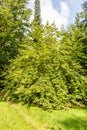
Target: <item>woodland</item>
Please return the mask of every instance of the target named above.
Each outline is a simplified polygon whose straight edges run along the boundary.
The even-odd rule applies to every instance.
[[[74,107],[83,107],[87,105],[87,1],[84,1],[82,5],[82,11],[76,14],[75,22],[67,27],[66,29],[62,26],[60,30],[56,27],[55,23],[51,24],[50,25],[48,21],[44,26],[42,23],[41,17],[40,2],[39,0],[35,0],[34,5],[34,19],[31,21],[32,10],[28,7],[29,1],[25,0],[0,0],[0,100],[18,103],[19,102],[23,102],[21,103],[26,104],[29,106],[35,106],[45,110],[56,110]]]

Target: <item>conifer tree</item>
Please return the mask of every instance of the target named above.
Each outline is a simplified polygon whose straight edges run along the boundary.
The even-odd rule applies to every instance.
[[[0,2],[0,81],[1,83],[2,77],[2,72],[3,72],[5,67],[9,65],[10,61],[10,60],[15,58],[19,52],[20,45],[22,44],[27,34],[29,27],[29,23],[30,11],[31,13],[30,9],[27,8],[27,2],[29,1],[25,0],[14,0],[16,1],[12,0],[4,0]],[[2,89],[1,85],[0,83],[0,89],[1,87]]]
[[[80,59],[79,60],[84,69],[84,72],[86,76],[87,74],[87,1],[84,1],[82,5],[82,11],[79,13],[78,14],[76,18],[75,25],[75,29],[77,29],[79,33],[78,34],[77,36],[76,34],[77,41],[79,38],[80,43],[82,46],[81,55],[79,57]]]
[[[81,20],[82,18],[82,24],[85,25],[83,26],[87,28],[87,1],[84,1],[82,5],[82,9],[84,10],[80,13]]]
[[[42,37],[42,31],[43,33],[42,29],[43,31],[43,26],[41,24],[41,16],[40,11],[41,13],[40,6],[40,0],[35,0],[34,5],[34,19],[32,25],[32,29],[31,33],[33,41],[36,45],[34,45],[38,47],[36,48],[40,47],[41,43],[42,39],[41,41]]]
[[[82,12],[78,13],[77,13],[75,21],[76,27],[81,28],[85,28],[83,29],[87,28],[87,1],[84,1],[82,5]]]
[[[35,0],[34,7],[34,12],[35,10],[34,15],[34,20],[39,26],[41,24],[41,20],[40,9],[40,0]]]

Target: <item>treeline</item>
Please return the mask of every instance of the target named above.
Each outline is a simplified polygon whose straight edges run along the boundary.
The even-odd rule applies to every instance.
[[[27,5],[27,0],[4,0],[0,2],[0,90],[2,99],[5,100],[17,102],[22,102],[29,105],[38,106],[44,109],[62,109],[66,107],[72,107],[72,105],[81,104],[87,105],[87,2],[85,1],[83,2],[82,7],[83,11],[76,15],[76,19],[74,24],[70,25],[68,29],[66,30],[63,28],[59,31],[55,24],[49,25],[49,22],[45,25],[41,25],[40,8],[39,0],[35,0],[35,10],[34,21],[30,22],[31,11]]]

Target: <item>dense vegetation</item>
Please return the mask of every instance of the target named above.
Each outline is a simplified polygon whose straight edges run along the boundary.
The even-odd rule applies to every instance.
[[[78,105],[80,106],[87,105],[87,2],[85,1],[82,6],[83,7],[83,11],[77,15],[75,23],[70,26],[67,30],[63,29],[63,28],[59,31],[55,24],[49,25],[49,22],[45,25],[41,25],[40,10],[39,4],[37,4],[40,0],[35,0],[35,14],[33,22],[31,24],[29,21],[31,10],[27,8],[27,0],[20,0],[20,2],[17,0],[15,1],[11,0],[7,1],[3,0],[0,6],[0,18],[1,16],[0,25],[0,55],[0,84],[1,96],[3,100],[7,100],[11,101],[20,102],[30,105],[38,106],[44,109],[61,109],[66,107],[70,107],[74,105]]]

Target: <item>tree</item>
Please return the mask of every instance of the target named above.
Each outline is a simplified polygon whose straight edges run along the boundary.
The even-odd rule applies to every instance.
[[[43,29],[43,36],[41,40],[38,40],[39,39],[40,39],[37,34],[37,44],[33,40],[31,45],[31,39],[27,42],[29,43],[25,45],[25,47],[17,57],[13,60],[12,61],[5,74],[5,79],[4,83],[5,87],[4,91],[5,93],[4,99],[10,100],[20,102],[20,101],[29,105],[39,106],[40,107],[44,109],[61,109],[66,107],[67,106],[71,105],[71,102],[76,102],[85,103],[86,101],[86,87],[87,83],[86,79],[82,74],[82,68],[78,61],[78,57],[79,50],[78,45],[78,41],[76,41],[74,33],[70,38],[70,33],[65,31],[62,35],[61,33],[61,38],[59,41],[58,38],[59,32],[55,26],[53,25],[46,24]],[[41,44],[43,46],[40,46],[40,42]]]
[[[31,38],[34,42],[36,47],[37,45],[38,49],[41,45],[41,42],[43,30],[43,27],[41,23],[41,16],[40,12],[41,14],[40,9],[40,1],[39,0],[35,0],[34,5],[34,19],[31,26],[31,37],[33,38]]]
[[[84,10],[80,13],[80,18],[82,19],[81,22],[83,24],[84,28],[86,27],[87,29],[87,1],[84,1],[82,5],[82,9]]]
[[[4,71],[5,67],[8,66],[9,62],[11,59],[16,57],[19,52],[20,49],[19,49],[22,43],[27,36],[27,33],[29,29],[29,25],[30,11],[31,13],[30,9],[27,8],[27,0],[14,0],[16,1],[12,0],[3,0],[2,2],[1,0],[0,11],[0,79],[2,79],[3,75],[2,77],[2,73],[1,75],[2,71]],[[1,83],[0,85],[1,87]]]
[[[84,36],[84,33],[79,29],[73,25],[72,25],[68,31],[69,32],[64,33],[63,31],[62,41],[61,41],[63,45],[61,46],[59,51],[61,51],[62,55],[65,58],[62,58],[65,62],[63,66],[62,71],[64,68],[64,73],[63,73],[66,80],[66,85],[68,89],[68,90],[69,98],[70,96],[72,102],[78,102],[82,103],[87,104],[87,98],[86,100],[87,92],[87,78],[85,74],[85,72],[81,63],[81,61],[80,61],[83,56],[82,49],[83,49],[82,44],[82,42],[81,41]],[[61,50],[62,48],[62,52]]]
[[[83,70],[83,66],[81,60],[84,61],[83,58],[84,55],[83,50],[83,41],[84,37],[86,37],[82,27],[81,28],[75,25],[70,26],[70,30],[66,30],[62,29],[60,33],[54,24],[50,25],[47,23],[45,26],[37,24],[37,21],[31,29],[31,37],[30,34],[27,38],[23,37],[22,45],[23,47],[19,52],[19,53],[13,60],[12,58],[10,64],[7,69],[4,73],[3,72],[4,78],[3,84],[5,87],[3,91],[2,92],[2,96],[4,93],[4,99],[9,100],[20,102],[20,101],[29,105],[38,106],[44,109],[61,109],[67,107],[65,106],[71,107],[72,103],[76,103],[78,102],[83,104],[87,104],[87,77],[85,73],[84,74],[85,66]]]
[[[84,69],[84,74],[87,75],[87,1],[84,1],[82,5],[82,7],[83,11],[79,13],[78,14],[76,18],[76,22],[75,27],[78,29],[79,33],[77,37],[79,36],[80,33],[79,42],[80,40],[80,44],[82,44],[82,49],[81,53],[82,53],[81,57],[79,57],[80,59],[79,60]]]
[[[77,13],[75,21],[76,26],[80,28],[84,28],[86,31],[87,25],[87,1],[84,1],[82,5],[82,12],[78,13]]]
[[[39,25],[41,25],[41,17],[40,12],[41,14],[40,9],[40,0],[35,0],[34,7],[34,21]]]

